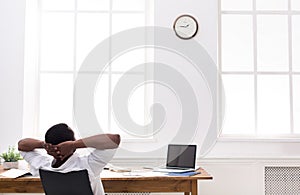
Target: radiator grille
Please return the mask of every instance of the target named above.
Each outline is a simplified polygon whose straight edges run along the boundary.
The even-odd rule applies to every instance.
[[[265,167],[265,195],[300,195],[300,167]]]

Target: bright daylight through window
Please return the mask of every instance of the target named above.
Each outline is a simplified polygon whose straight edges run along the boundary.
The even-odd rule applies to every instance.
[[[221,72],[225,90],[225,118],[222,133],[223,136],[231,136],[278,137],[299,137],[300,129],[300,54],[300,0],[294,0],[221,0],[219,15],[219,67]]]
[[[100,43],[114,34],[127,29],[151,25],[153,16],[151,2],[150,0],[109,0],[98,1],[92,0],[44,0],[28,2],[27,9],[26,27],[28,34],[27,47],[31,46],[32,48],[25,50],[32,56],[39,59],[30,60],[34,63],[26,63],[31,65],[35,64],[37,78],[35,111],[34,128],[36,129],[35,136],[42,136],[47,129],[54,124],[64,122],[75,128],[75,123],[73,117],[73,95],[73,87],[77,73],[82,63],[92,49]],[[135,136],[122,131],[114,119],[111,104],[112,92],[116,83],[121,76],[136,77],[145,78],[147,71],[124,73],[134,66],[148,62],[151,58],[151,52],[143,48],[129,51],[119,56],[105,69],[97,85],[95,92],[95,110],[99,124],[105,132],[120,133],[124,139],[135,139]],[[140,124],[146,123],[149,118],[145,111],[145,105],[150,100],[146,98],[147,91],[146,87],[143,86],[136,89],[129,102],[129,111],[134,121]],[[100,74],[99,71],[90,70],[85,73],[88,78],[91,75]],[[102,56],[108,60],[111,56]],[[112,42],[110,48],[114,47]]]

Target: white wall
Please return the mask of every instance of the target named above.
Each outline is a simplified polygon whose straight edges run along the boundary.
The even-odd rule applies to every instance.
[[[25,0],[0,0],[0,77],[0,88],[1,92],[0,101],[0,152],[6,150],[9,145],[15,145],[22,135],[23,98],[23,73],[24,51],[23,49],[24,45],[24,30]]]
[[[174,22],[178,16],[185,14],[189,14],[193,16],[197,19],[199,26],[199,30],[197,34],[193,39],[199,42],[210,55],[215,62],[217,58],[217,0],[205,1],[207,0],[190,0],[186,2],[179,0],[156,0],[154,3],[154,26],[170,28],[172,31]],[[196,132],[192,139],[190,139],[188,143],[195,143],[200,146],[203,142],[206,132],[200,131],[207,128],[211,115],[205,111],[211,111],[210,106],[211,97],[205,81],[203,79],[202,75],[195,71],[195,67],[187,60],[178,54],[174,45],[179,45],[184,41],[178,38],[175,33],[171,31],[169,41],[164,42],[166,37],[158,37],[162,34],[156,33],[154,36],[156,47],[163,45],[164,49],[159,48],[155,48],[154,56],[156,63],[163,63],[177,71],[181,76],[185,77],[190,85],[195,91],[198,105],[198,109],[200,118]],[[160,158],[166,155],[166,146],[168,142],[177,143],[187,143],[187,142],[180,139],[172,139],[177,135],[181,120],[180,116],[181,112],[182,102],[180,102],[182,94],[171,91],[175,89],[174,83],[165,83],[172,88],[171,90],[163,85],[154,85],[154,103],[160,103],[164,108],[166,112],[166,119],[163,127],[155,134],[153,139],[147,142],[133,143],[126,143],[127,147],[135,151],[139,148],[144,148],[143,152],[134,152],[128,153],[124,151],[117,153],[118,157],[123,158],[131,157],[132,158]],[[165,49],[169,43],[171,48]],[[172,53],[169,49],[174,49],[176,51]],[[160,80],[154,80],[160,83]],[[149,149],[149,152],[144,152]],[[173,40],[175,44],[171,43]],[[169,75],[164,76],[168,77]]]
[[[206,170],[213,175],[214,179],[211,181],[204,181],[198,182],[199,186],[200,194],[207,195],[260,195],[264,195],[264,191],[263,184],[264,186],[263,171],[263,165],[255,161],[240,161],[236,160],[226,161],[218,160],[220,161],[209,162],[205,162],[201,163]]]
[[[196,40],[204,47],[205,47],[211,56],[216,62],[217,56],[217,38],[218,20],[217,22],[218,16],[218,0],[209,0],[211,1],[203,0],[187,0],[189,1],[181,0],[165,0],[161,1],[157,0],[155,2],[155,20],[154,22],[156,26],[161,26],[165,27],[172,28],[174,22],[177,17],[183,14],[189,14],[197,18],[199,26],[199,30],[197,34],[194,38]]]
[[[21,136],[22,135],[23,95],[23,67],[24,49],[23,51],[24,43],[24,24],[25,4],[25,0],[0,0],[0,76],[0,92],[1,90],[0,100],[0,151],[6,150],[9,145],[14,145]]]
[[[218,7],[217,0],[206,1],[204,0],[191,0],[187,2],[179,0],[175,1],[169,0],[162,1],[158,0],[155,3],[155,17],[154,22],[155,26],[164,27],[172,29],[175,20],[181,15],[187,14],[193,16],[197,21],[199,26],[197,34],[190,40],[183,40],[175,36],[175,32],[170,34],[168,38],[159,35],[159,33],[155,34],[156,44],[158,47],[162,38],[165,42],[164,49],[159,48],[155,50],[155,62],[165,64],[173,70],[177,71],[176,77],[172,78],[176,73],[170,70],[164,77],[167,81],[163,81],[168,87],[161,85],[154,86],[154,102],[158,102],[162,104],[166,111],[166,122],[160,131],[165,131],[170,133],[164,139],[168,139],[173,143],[195,143],[199,146],[202,146],[205,137],[212,118],[213,103],[211,98],[212,90],[216,91],[216,86],[209,86],[205,77],[211,76],[217,80],[216,76],[211,71],[209,76],[202,68],[202,64],[212,67],[216,66],[204,57],[206,52],[216,64],[217,58],[217,35],[218,24],[217,20],[218,14]],[[195,109],[199,113],[197,127],[192,127],[185,124],[181,115],[184,109],[189,109],[186,113],[190,113]],[[193,104],[190,97],[194,95],[197,102],[191,109],[188,105]],[[176,80],[178,85],[186,87],[186,90],[182,90],[176,87]],[[188,83],[187,86],[180,80],[184,80]],[[192,117],[189,118],[189,124],[192,124]],[[179,134],[178,129],[186,135]],[[200,44],[196,46],[192,43],[197,42]],[[193,91],[190,95],[189,88]],[[190,131],[190,129],[195,129],[195,132]],[[186,48],[185,52],[180,48]],[[195,60],[201,60],[201,64]],[[174,140],[169,138],[173,136]],[[200,150],[197,151],[200,155]],[[188,95],[187,99],[184,98]],[[194,134],[193,136],[188,136]]]

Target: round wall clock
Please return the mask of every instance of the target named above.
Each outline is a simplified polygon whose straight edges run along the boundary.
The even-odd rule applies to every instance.
[[[197,34],[198,30],[198,25],[197,21],[193,16],[189,15],[181,15],[176,19],[174,23],[173,28],[177,36],[182,39],[190,39],[194,37]]]

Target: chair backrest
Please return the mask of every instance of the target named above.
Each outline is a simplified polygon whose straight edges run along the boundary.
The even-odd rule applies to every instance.
[[[91,188],[87,170],[74,171],[66,173],[64,173],[49,171],[40,169],[39,171],[43,187],[46,195],[93,195],[92,189]]]

